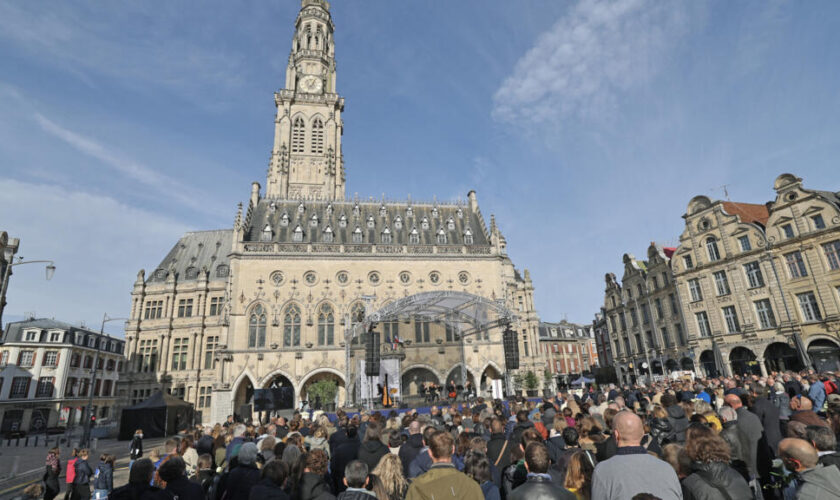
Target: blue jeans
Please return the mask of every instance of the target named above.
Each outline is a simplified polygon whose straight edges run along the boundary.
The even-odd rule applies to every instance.
[[[109,491],[105,489],[95,489],[92,498],[94,500],[107,500]]]

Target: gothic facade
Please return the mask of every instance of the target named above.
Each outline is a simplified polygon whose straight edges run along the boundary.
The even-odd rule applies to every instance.
[[[152,272],[139,271],[132,294],[131,318],[126,327],[128,367],[119,389],[127,400],[136,402],[161,387],[195,404],[205,422],[221,421],[250,402],[255,388],[292,387],[297,400],[305,399],[311,383],[332,379],[354,399],[359,360],[364,358],[364,345],[347,333],[363,312],[375,311],[396,300],[422,292],[444,290],[465,292],[500,302],[518,315],[513,327],[519,334],[522,369],[541,373],[545,364],[539,353],[538,319],[533,302],[533,285],[527,270],[520,274],[507,255],[506,241],[491,215],[488,225],[472,191],[463,202],[365,200],[346,198],[344,160],[341,147],[343,98],[336,93],[334,28],[327,1],[304,0],[296,22],[284,89],[275,94],[276,115],[274,141],[265,188],[253,182],[247,204],[240,206],[231,229],[186,233]],[[463,358],[467,376],[481,390],[488,390],[492,380],[502,378],[504,362],[500,328],[463,340],[444,323],[429,323],[407,318],[378,325],[378,329],[389,341],[382,349],[399,356],[403,396],[415,396],[423,382],[461,381]],[[339,391],[336,404],[345,404],[345,391]]]

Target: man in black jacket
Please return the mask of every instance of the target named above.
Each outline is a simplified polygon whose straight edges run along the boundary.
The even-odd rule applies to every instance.
[[[108,498],[115,500],[171,500],[171,496],[158,488],[150,485],[155,472],[154,464],[149,458],[140,458],[133,463],[129,473],[129,483],[112,491]]]
[[[166,486],[165,491],[170,493],[180,500],[204,500],[205,496],[201,486],[188,480],[185,474],[186,466],[184,460],[180,457],[176,456],[172,457],[160,466],[158,473],[162,481],[166,482]]]
[[[409,476],[409,467],[411,463],[417,456],[423,448],[423,440],[421,432],[421,426],[419,421],[415,420],[409,424],[409,436],[407,441],[400,446],[399,453],[399,457],[402,463],[405,478]]]
[[[330,468],[332,479],[334,492],[339,493],[345,489],[343,482],[343,473],[347,465],[352,461],[357,459],[359,450],[361,443],[357,438],[357,428],[350,424],[346,429],[347,439],[336,447],[331,456]]]
[[[532,441],[525,450],[525,466],[528,472],[526,481],[512,491],[508,500],[557,500],[575,500],[575,495],[567,490],[558,486],[553,483],[548,471],[550,461],[548,451],[544,444]]]
[[[825,426],[810,425],[806,427],[807,438],[814,446],[819,454],[818,462],[826,466],[836,465],[840,469],[840,452],[836,451],[837,442],[836,437],[830,428]]]
[[[753,385],[750,390],[753,396],[753,405],[748,409],[758,417],[762,424],[765,433],[767,445],[774,456],[782,437],[780,423],[780,410],[768,398],[769,392],[767,388],[756,385]]]
[[[488,450],[487,455],[491,464],[495,464],[500,470],[504,470],[510,463],[510,446],[505,438],[505,422],[498,418],[493,418],[491,422],[491,434],[488,443]]]

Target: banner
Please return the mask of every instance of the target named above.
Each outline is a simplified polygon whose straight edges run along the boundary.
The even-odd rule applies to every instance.
[[[400,399],[402,391],[401,388],[400,363],[398,359],[392,358],[390,359],[382,359],[380,363],[380,372],[378,376],[372,377],[368,377],[364,376],[365,364],[365,360],[359,360],[359,367],[357,373],[357,385],[359,388],[359,393],[362,400],[366,400],[370,398],[382,398],[379,390],[379,386],[384,385],[387,377],[387,384],[391,398]]]

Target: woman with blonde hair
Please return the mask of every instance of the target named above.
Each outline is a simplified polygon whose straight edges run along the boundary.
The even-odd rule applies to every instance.
[[[575,495],[576,500],[590,500],[591,494],[592,477],[594,470],[594,465],[590,454],[584,451],[575,451],[570,458],[567,466],[564,487]]]
[[[401,500],[404,498],[408,488],[408,483],[404,476],[402,462],[398,455],[390,453],[382,457],[372,473],[378,480],[381,485],[381,491],[377,492],[377,498],[380,500]]]

